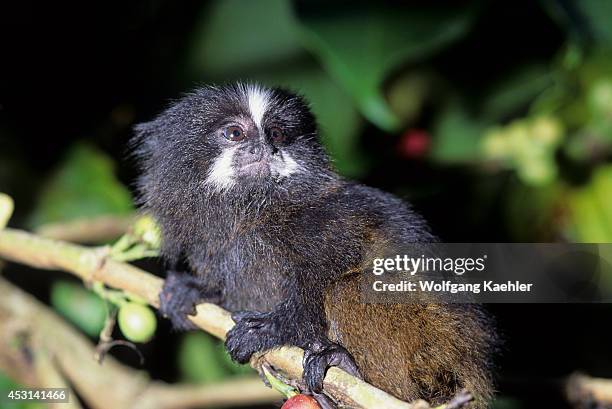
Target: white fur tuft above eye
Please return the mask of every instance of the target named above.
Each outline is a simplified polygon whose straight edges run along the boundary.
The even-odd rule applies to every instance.
[[[250,84],[246,86],[246,91],[249,109],[251,116],[257,127],[261,130],[262,128],[262,120],[268,106],[269,100],[271,98],[270,91],[257,84]]]
[[[238,147],[232,147],[223,151],[214,161],[208,173],[205,183],[211,186],[218,191],[223,191],[232,187],[235,182],[234,178],[233,161],[234,154],[237,148]]]

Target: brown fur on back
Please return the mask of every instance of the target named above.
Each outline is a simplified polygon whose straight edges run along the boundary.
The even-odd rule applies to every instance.
[[[441,404],[453,397],[459,390],[466,388],[476,396],[471,408],[482,408],[486,406],[493,393],[489,357],[496,340],[489,319],[476,305],[425,304],[366,304],[361,302],[360,279],[358,273],[342,278],[327,294],[325,304],[330,331],[330,339],[343,345],[354,357],[366,381],[405,401],[422,398],[434,405]]]

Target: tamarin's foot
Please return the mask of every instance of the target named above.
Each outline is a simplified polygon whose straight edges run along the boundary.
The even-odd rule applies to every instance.
[[[351,354],[344,348],[338,344],[330,342],[326,345],[316,344],[311,348],[305,349],[303,364],[304,369],[303,378],[310,392],[317,394],[321,393],[323,389],[323,383],[327,369],[332,366],[336,366],[350,374],[361,379],[362,378],[358,368]]]
[[[160,294],[160,306],[159,310],[163,316],[171,320],[173,327],[177,330],[183,331],[192,330],[198,328],[188,319],[188,315],[195,315],[196,311],[195,306],[200,303],[205,302],[211,302],[216,303],[220,301],[220,294],[215,294],[202,288],[201,283],[192,275],[185,273],[170,271],[167,275],[164,285]]]

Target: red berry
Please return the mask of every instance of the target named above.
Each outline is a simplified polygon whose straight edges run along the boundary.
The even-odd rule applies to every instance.
[[[299,394],[292,397],[285,402],[281,408],[282,409],[322,409],[317,402],[313,397],[303,394]]]
[[[429,149],[431,141],[431,137],[426,131],[418,129],[409,129],[403,133],[399,141],[398,150],[401,155],[408,158],[419,158],[425,155]]]

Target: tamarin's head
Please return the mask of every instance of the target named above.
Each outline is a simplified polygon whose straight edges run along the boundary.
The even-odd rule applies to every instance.
[[[326,155],[318,139],[316,122],[307,104],[302,97],[279,88],[267,88],[259,85],[238,83],[224,86],[209,86],[198,89],[177,101],[152,121],[136,126],[135,151],[144,172],[138,183],[144,205],[170,206],[205,198],[227,198],[237,201],[264,203],[275,197],[314,191],[323,182],[335,178]]]

